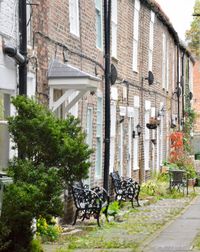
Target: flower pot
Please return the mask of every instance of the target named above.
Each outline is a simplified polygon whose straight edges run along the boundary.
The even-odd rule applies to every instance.
[[[146,126],[148,129],[156,129],[158,127],[156,126],[158,125],[154,124],[147,123]]]
[[[167,173],[168,171],[168,167],[166,166],[162,166],[161,171],[161,173]]]
[[[188,180],[188,186],[193,186],[194,187],[196,183],[196,178],[191,178],[189,179]]]

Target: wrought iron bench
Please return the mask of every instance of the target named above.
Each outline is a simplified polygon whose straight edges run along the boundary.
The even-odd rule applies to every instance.
[[[102,209],[107,221],[108,221],[108,212],[107,214],[109,203],[109,196],[105,189],[97,186],[91,189],[90,190],[88,185],[83,185],[83,183],[81,182],[76,182],[71,186],[72,190],[73,197],[76,208],[73,225],[75,225],[78,217],[79,218],[83,220],[82,221],[85,219],[90,219],[91,215],[92,216],[97,219],[97,223],[100,228],[100,224],[99,220]]]
[[[169,173],[169,184],[170,182],[169,187],[169,188],[171,192],[174,188],[175,189],[179,191],[183,190],[183,195],[186,187],[187,194],[188,196],[188,183],[187,172],[182,170],[170,170]]]
[[[140,186],[138,182],[134,181],[130,178],[124,178],[120,177],[118,172],[112,172],[110,175],[112,179],[113,187],[114,185],[115,195],[115,199],[121,203],[121,201],[126,201],[127,199],[132,202],[132,207],[134,207],[134,206],[133,202],[136,201],[138,206],[140,206],[139,201]]]

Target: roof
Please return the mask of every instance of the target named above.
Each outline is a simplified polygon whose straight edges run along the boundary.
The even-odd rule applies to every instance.
[[[171,23],[168,17],[164,12],[159,4],[154,0],[139,0],[150,9],[154,11],[158,19],[160,19],[163,24],[167,27],[170,34],[172,34],[173,37],[176,44],[179,45],[180,49],[184,51],[186,53],[193,63],[195,62],[195,59],[193,58],[191,53],[184,44],[179,38],[178,34]]]
[[[48,77],[49,79],[62,78],[85,78],[93,80],[95,80],[99,81],[99,78],[96,77],[89,74],[74,67],[73,66],[62,63],[57,60],[54,59],[50,64],[49,66],[48,73]]]

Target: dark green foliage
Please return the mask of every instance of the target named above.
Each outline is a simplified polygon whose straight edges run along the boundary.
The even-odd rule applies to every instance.
[[[32,100],[22,96],[18,96],[11,101],[17,109],[17,115],[8,119],[10,134],[19,152],[19,157],[14,159],[10,164],[7,174],[13,178],[13,184],[6,187],[4,195],[2,215],[0,219],[0,251],[9,252],[28,252],[33,251],[33,233],[31,229],[31,225],[33,218],[43,217],[48,221],[54,216],[61,216],[63,208],[60,196],[64,187],[74,179],[78,180],[82,178],[86,178],[90,164],[88,161],[91,151],[85,141],[85,135],[82,131],[79,125],[79,120],[71,116],[65,120],[61,120],[57,118],[43,106]]]
[[[22,159],[28,159],[33,161],[33,164],[37,165],[43,163],[45,167],[56,167],[60,169],[63,179],[67,183],[76,179],[86,178],[90,164],[88,160],[92,151],[89,148],[85,141],[85,134],[83,133],[79,124],[79,120],[70,115],[66,120],[62,120],[55,117],[54,114],[49,111],[43,106],[34,101],[23,96],[19,96],[12,99],[12,102],[16,108],[18,115],[14,117],[10,117],[8,121],[9,125],[9,130],[13,139],[16,144],[16,148],[19,148]]]
[[[3,228],[7,227],[7,233],[0,237],[0,244],[2,244],[2,247],[0,247],[0,251],[4,251],[8,252],[10,251],[21,252],[30,251],[30,243],[33,237],[33,234],[31,228],[31,224],[32,220],[35,215],[35,204],[40,196],[40,192],[38,188],[33,185],[29,185],[22,183],[18,183],[10,185],[6,189],[4,195],[3,208],[2,215],[0,221],[0,233],[3,232]]]
[[[33,165],[32,161],[24,160],[14,160],[14,162],[10,164],[10,166],[8,169],[8,174],[13,177],[14,183],[21,183],[29,185],[34,185],[39,191],[38,198],[37,196],[37,201],[32,203],[36,205],[34,205],[35,217],[39,217],[40,214],[49,220],[52,216],[61,216],[63,207],[60,197],[63,187],[61,181],[60,175],[59,174],[59,170],[55,168],[46,168],[43,164],[37,165],[39,166]]]
[[[8,169],[8,174],[13,177],[14,183],[6,188],[4,195],[2,215],[0,219],[0,233],[4,234],[0,238],[0,251],[14,251],[18,252],[25,251],[30,251],[30,244],[33,237],[33,233],[31,229],[31,225],[33,218],[37,218],[41,215],[50,220],[52,216],[57,216],[62,214],[62,203],[60,197],[62,190],[62,183],[60,183],[60,177],[57,169],[53,168],[46,169],[43,164],[39,165],[38,167],[33,165],[31,161],[23,160],[15,160]],[[6,226],[7,230],[4,230]]]
[[[200,37],[200,17],[198,14],[200,13],[200,1],[198,0],[196,0],[195,3],[193,10],[193,13],[198,15],[195,15],[194,15],[192,23],[191,21],[190,29],[186,31],[186,40],[188,43],[189,48],[191,52],[195,55],[199,57],[200,55],[200,49],[199,45]]]

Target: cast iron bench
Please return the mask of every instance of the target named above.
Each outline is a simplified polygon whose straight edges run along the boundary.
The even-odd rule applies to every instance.
[[[187,194],[188,196],[188,183],[187,172],[182,170],[169,170],[169,184],[170,182],[169,187],[171,192],[174,189],[178,190],[176,191],[180,191],[182,190],[184,195],[184,191],[186,187]]]
[[[115,199],[121,203],[121,201],[126,201],[127,199],[132,202],[132,207],[134,207],[134,203],[133,205],[134,200],[136,201],[138,206],[140,206],[139,201],[140,186],[138,182],[134,181],[130,178],[124,178],[120,177],[118,172],[112,172],[110,175],[112,179],[113,187],[114,185],[115,195]]]
[[[84,219],[88,219],[92,216],[97,219],[97,223],[100,228],[100,224],[99,220],[102,209],[107,221],[108,221],[108,212],[107,214],[109,203],[109,196],[105,189],[97,186],[91,189],[90,190],[88,185],[83,185],[83,183],[81,182],[75,182],[71,187],[74,201],[76,208],[73,225],[75,225],[77,220],[77,218],[79,218],[83,221]]]

